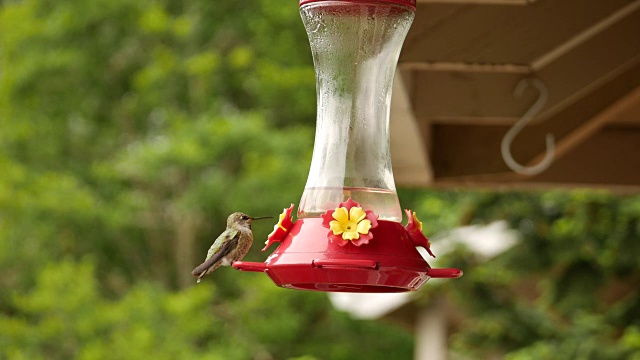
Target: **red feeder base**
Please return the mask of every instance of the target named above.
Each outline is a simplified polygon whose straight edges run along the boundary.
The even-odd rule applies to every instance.
[[[373,238],[369,243],[358,246],[349,243],[344,246],[337,245],[328,240],[327,235],[329,230],[322,226],[322,218],[297,219],[292,229],[280,245],[267,259],[264,263],[238,261],[233,263],[233,267],[243,271],[264,272],[280,287],[305,290],[344,292],[384,293],[414,291],[431,278],[456,278],[462,276],[462,271],[458,269],[432,269],[416,249],[403,226],[397,222],[378,220],[378,226],[371,230]]]

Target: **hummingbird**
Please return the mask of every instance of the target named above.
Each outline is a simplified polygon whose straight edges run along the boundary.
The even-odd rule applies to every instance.
[[[271,218],[272,217],[252,217],[241,212],[235,212],[228,217],[226,230],[217,238],[208,251],[205,261],[194,269],[191,273],[194,277],[197,277],[198,284],[204,276],[212,272],[221,266],[229,266],[235,261],[242,259],[248,252],[252,245],[253,241],[253,236],[251,228],[251,223],[255,220]]]

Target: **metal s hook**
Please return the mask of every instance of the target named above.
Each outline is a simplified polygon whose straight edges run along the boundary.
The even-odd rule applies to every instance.
[[[548,98],[548,89],[540,79],[530,78],[520,80],[514,91],[514,95],[518,97],[522,96],[524,89],[528,86],[533,86],[539,91],[539,97],[535,102],[525,113],[507,132],[504,136],[501,143],[501,151],[503,159],[508,167],[515,172],[524,175],[536,175],[546,170],[552,163],[554,159],[555,151],[554,138],[553,134],[546,134],[546,154],[543,160],[538,164],[529,167],[521,165],[514,160],[511,154],[511,145],[514,139],[531,120],[539,113],[546,103]]]

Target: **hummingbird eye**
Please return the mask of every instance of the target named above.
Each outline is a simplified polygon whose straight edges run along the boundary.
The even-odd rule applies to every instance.
[[[246,215],[244,215],[240,218],[243,220],[247,220],[251,218],[250,217]]]

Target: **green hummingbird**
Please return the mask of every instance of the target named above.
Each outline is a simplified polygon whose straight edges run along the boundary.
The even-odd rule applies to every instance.
[[[198,284],[204,276],[212,272],[221,266],[229,266],[235,261],[240,260],[247,254],[251,247],[253,242],[253,236],[251,228],[252,221],[261,219],[272,218],[270,217],[252,217],[240,212],[235,212],[228,217],[226,230],[217,238],[208,251],[205,261],[194,269],[191,274],[197,278]]]

